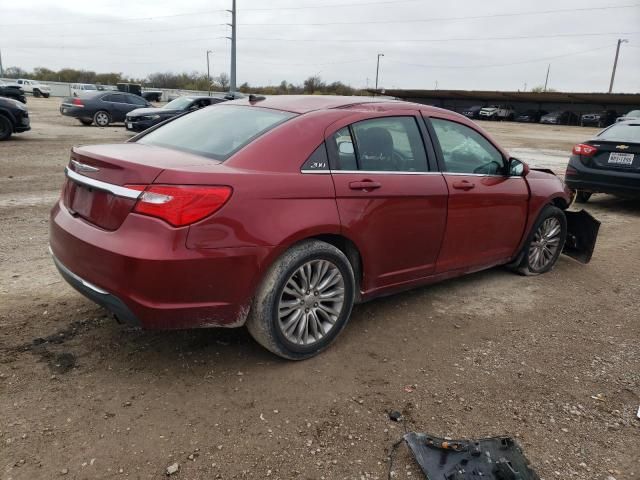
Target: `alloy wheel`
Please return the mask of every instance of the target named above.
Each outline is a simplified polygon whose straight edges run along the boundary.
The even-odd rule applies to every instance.
[[[553,216],[545,220],[538,228],[530,245],[528,256],[529,264],[530,268],[536,271],[542,271],[553,261],[560,246],[562,227],[559,220]]]
[[[345,282],[341,272],[336,265],[327,260],[313,260],[303,264],[290,276],[285,285],[278,304],[278,320],[277,325],[280,331],[289,342],[299,346],[310,346],[322,340],[334,327],[343,309],[345,298]]]

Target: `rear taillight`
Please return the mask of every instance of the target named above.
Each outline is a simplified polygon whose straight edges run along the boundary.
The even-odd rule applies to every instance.
[[[72,100],[72,104],[76,106],[84,106],[83,102],[80,99],[76,98],[75,98]]]
[[[585,144],[578,144],[573,147],[573,154],[576,155],[580,155],[589,157],[594,155],[597,152],[598,148],[591,145]]]
[[[127,185],[128,188],[143,191],[133,209],[134,212],[159,218],[174,226],[185,226],[198,221],[212,214],[218,210],[227,202],[233,190],[227,186],[216,186],[142,185]]]

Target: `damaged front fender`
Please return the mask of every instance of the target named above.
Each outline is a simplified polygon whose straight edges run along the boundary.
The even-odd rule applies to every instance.
[[[578,212],[568,211],[564,211],[567,221],[567,236],[563,252],[565,254],[584,264],[589,263],[593,254],[601,222],[597,220],[584,210]]]

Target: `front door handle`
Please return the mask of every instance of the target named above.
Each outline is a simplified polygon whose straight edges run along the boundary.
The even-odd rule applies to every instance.
[[[363,181],[355,181],[349,183],[349,188],[353,190],[361,190],[368,191],[380,188],[382,185],[378,182],[367,180]]]
[[[475,184],[467,180],[463,180],[459,181],[453,182],[452,187],[456,189],[460,189],[466,191],[474,188]]]

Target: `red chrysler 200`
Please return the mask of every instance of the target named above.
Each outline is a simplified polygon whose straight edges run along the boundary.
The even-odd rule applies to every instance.
[[[69,283],[87,297],[114,313],[120,321],[146,328],[238,327],[246,324],[254,338],[273,353],[289,359],[306,359],[327,347],[345,326],[355,303],[506,263],[524,275],[547,273],[563,251],[586,263],[591,258],[599,223],[585,213],[567,212],[573,196],[560,179],[549,172],[535,170],[510,156],[471,120],[450,111],[412,103],[353,97],[285,96],[267,98],[255,96],[209,107],[150,128],[124,144],[73,147],[61,198],[51,211],[50,247],[57,268]]]

